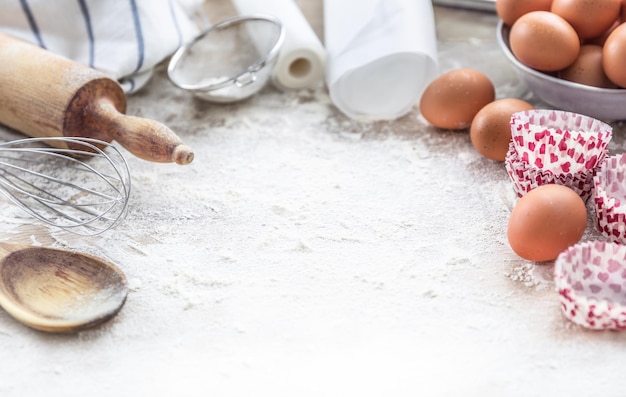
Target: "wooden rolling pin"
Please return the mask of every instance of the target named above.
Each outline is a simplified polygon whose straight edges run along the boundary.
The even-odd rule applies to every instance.
[[[109,142],[115,140],[137,157],[153,162],[175,162],[179,164],[189,164],[193,159],[193,152],[173,131],[156,121],[126,115],[126,97],[119,83],[105,74],[34,45],[0,33],[0,123],[33,137],[87,137]]]

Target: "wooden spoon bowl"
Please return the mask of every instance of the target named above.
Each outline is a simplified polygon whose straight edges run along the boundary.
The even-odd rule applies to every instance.
[[[102,323],[113,317],[122,307],[126,299],[128,291],[125,275],[118,267],[101,259],[85,254],[56,249],[0,243],[0,306],[16,319],[28,326],[38,330],[50,332],[76,332]]]

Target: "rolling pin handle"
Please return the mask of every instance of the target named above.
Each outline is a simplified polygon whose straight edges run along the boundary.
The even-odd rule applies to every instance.
[[[157,162],[174,162],[181,165],[190,164],[193,160],[194,154],[191,148],[183,143],[177,135],[166,126],[156,121],[127,115],[120,113],[111,101],[101,100],[95,112],[100,120],[102,126],[106,126],[112,139],[116,141],[134,155],[145,160]]]
[[[189,146],[185,145],[178,145],[174,150],[173,158],[175,162],[180,165],[184,165],[188,164],[192,162],[194,158],[194,152]]]

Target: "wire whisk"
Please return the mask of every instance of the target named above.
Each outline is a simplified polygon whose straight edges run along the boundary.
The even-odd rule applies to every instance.
[[[126,160],[119,150],[110,143],[90,138],[74,137],[51,137],[47,138],[28,138],[0,143],[0,190],[7,198],[37,219],[47,224],[81,235],[97,235],[119,224],[126,216],[131,186],[130,172]]]

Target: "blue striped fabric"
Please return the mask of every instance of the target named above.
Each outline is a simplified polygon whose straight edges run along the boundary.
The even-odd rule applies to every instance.
[[[38,43],[41,48],[46,48],[45,44],[44,44],[40,34],[39,29],[31,11],[27,0],[20,0],[21,5],[25,15],[28,21],[30,28]]]
[[[89,61],[88,65],[93,68],[94,66],[94,39],[89,11],[85,0],[78,0],[83,17],[85,21],[86,28],[87,34],[87,38],[89,42]]]
[[[186,0],[183,5],[181,0],[0,0],[0,32],[10,34],[109,74],[120,82],[127,93],[132,93],[145,85],[152,74],[154,66],[170,55],[184,42],[190,40],[199,33],[200,26],[204,21],[195,21],[193,15],[201,15],[202,0]]]
[[[182,38],[182,34],[181,29],[179,25],[178,18],[176,14],[174,3],[174,0],[170,0],[168,1],[169,5],[169,8],[170,14],[172,18],[172,21],[176,30],[178,38],[178,43],[177,47],[180,47],[183,43]]]
[[[130,0],[130,3],[137,42],[138,58],[137,65],[133,73],[138,72],[141,68],[143,64],[144,60],[144,41],[139,14],[135,0]]]

